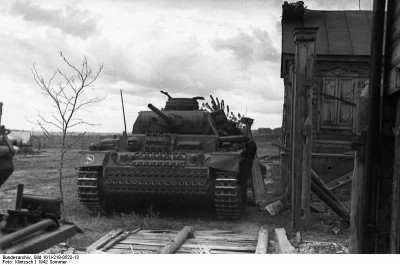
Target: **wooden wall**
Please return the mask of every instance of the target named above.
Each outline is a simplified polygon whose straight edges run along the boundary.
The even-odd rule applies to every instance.
[[[321,93],[323,88],[323,78],[330,72],[335,71],[335,69],[341,69],[353,74],[356,81],[354,95],[351,101],[358,105],[358,99],[366,81],[369,77],[369,62],[359,62],[337,61],[317,61],[316,68],[314,74],[314,95],[313,118],[313,145],[313,152],[318,153],[343,153],[351,151],[351,143],[357,139],[359,132],[357,122],[357,107],[352,107],[353,123],[353,128],[348,129],[330,128],[324,128],[321,123],[322,115],[322,97]]]
[[[400,1],[388,1],[387,24],[386,55],[385,83],[388,88],[388,93],[391,101],[393,101],[393,107],[390,112],[392,113],[396,113],[395,124],[391,126],[392,130],[394,133],[394,159],[389,161],[390,163],[390,168],[394,171],[392,174],[393,178],[392,185],[387,188],[384,192],[392,194],[391,209],[390,248],[390,253],[400,253],[400,98],[399,94],[400,86]],[[384,120],[389,118],[394,114],[384,113]]]
[[[369,56],[350,57],[336,56],[327,56],[317,55],[317,61],[314,69],[313,84],[313,137],[313,153],[327,153],[342,154],[348,152],[352,152],[351,143],[357,140],[360,132],[357,116],[358,111],[358,99],[366,81],[369,79]],[[324,128],[321,123],[323,90],[323,79],[329,73],[338,73],[338,71],[345,71],[344,75],[348,74],[352,75],[355,80],[355,90],[352,100],[357,106],[353,107],[353,127],[348,129],[338,128]],[[291,67],[293,58],[291,55],[283,55],[284,65],[283,73],[285,88],[285,94],[283,130],[284,135],[282,144],[287,145],[290,141],[287,132],[291,130],[288,127],[290,116],[291,103],[289,100],[292,89],[292,78],[294,69]]]

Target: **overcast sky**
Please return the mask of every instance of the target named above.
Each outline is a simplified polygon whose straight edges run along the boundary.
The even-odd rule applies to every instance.
[[[41,94],[33,78],[31,70],[33,63],[47,80],[57,68],[63,69],[64,65],[59,55],[60,50],[74,64],[79,65],[85,55],[93,69],[105,66],[93,89],[88,90],[89,97],[107,97],[104,101],[78,114],[83,118],[98,124],[94,127],[84,126],[73,128],[77,131],[122,132],[123,122],[119,91],[123,89],[128,130],[129,131],[140,110],[145,110],[148,103],[163,108],[167,98],[158,91],[166,90],[174,97],[186,97],[203,96],[208,99],[210,94],[224,99],[234,112],[239,112],[255,119],[254,128],[265,127],[275,128],[281,126],[283,98],[283,81],[280,77],[280,56],[281,38],[280,34],[281,0],[225,0],[174,0],[156,1],[152,0],[134,1],[123,0],[63,1],[25,1],[1,0],[0,6],[0,100],[3,104],[2,124],[11,129],[41,130],[28,122],[37,119],[37,111],[48,117],[52,114],[51,102]],[[304,1],[308,9],[359,10],[359,0]],[[372,10],[372,0],[361,0],[361,9]]]

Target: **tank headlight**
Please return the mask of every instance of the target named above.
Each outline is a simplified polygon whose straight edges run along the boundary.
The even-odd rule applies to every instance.
[[[117,152],[113,152],[110,154],[110,158],[115,162],[118,158],[119,156]]]
[[[197,166],[199,163],[199,158],[197,154],[189,154],[187,157],[187,166]]]
[[[92,142],[89,146],[89,151],[95,151],[96,149],[96,145],[93,143]]]

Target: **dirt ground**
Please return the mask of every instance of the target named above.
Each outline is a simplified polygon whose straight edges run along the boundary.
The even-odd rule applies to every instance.
[[[196,230],[209,230],[214,229],[231,230],[235,232],[252,234],[256,235],[261,227],[268,228],[270,236],[269,253],[277,253],[273,230],[282,227],[286,229],[288,238],[295,247],[298,253],[348,253],[349,227],[333,212],[313,195],[312,200],[315,207],[322,212],[317,213],[313,212],[310,231],[305,234],[300,234],[293,231],[290,221],[290,211],[287,207],[278,215],[272,216],[266,211],[259,211],[258,207],[249,203],[241,219],[236,221],[218,221],[210,209],[194,209],[189,207],[184,209],[149,209],[145,212],[115,215],[110,217],[90,216],[80,204],[77,197],[76,188],[76,172],[74,167],[79,156],[78,150],[71,150],[66,157],[65,176],[63,187],[65,196],[65,202],[64,213],[66,220],[75,223],[82,231],[62,245],[79,249],[83,249],[113,229],[122,228],[129,230],[138,227],[145,229],[168,229],[179,230],[186,225],[191,225]],[[36,155],[19,155],[14,158],[15,172],[1,188],[0,193],[0,213],[6,213],[6,209],[13,209],[15,205],[16,190],[17,184],[21,183],[25,185],[24,193],[28,193],[53,196],[58,196],[58,155],[57,150],[46,150]],[[266,187],[273,193],[279,193],[281,189],[278,149],[264,140],[258,143],[258,154],[267,169]],[[336,193],[349,210],[350,194],[349,186]]]

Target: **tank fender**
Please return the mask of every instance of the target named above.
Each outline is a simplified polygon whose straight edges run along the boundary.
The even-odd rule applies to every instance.
[[[102,166],[104,163],[109,152],[100,152],[102,151],[95,152],[91,151],[93,152],[80,152],[80,158],[78,163],[77,168],[84,167]]]
[[[229,171],[238,173],[239,171],[239,166],[240,162],[243,158],[243,152],[244,151],[240,150],[239,151],[223,152],[215,152],[211,153],[209,167],[212,168],[219,170]]]

